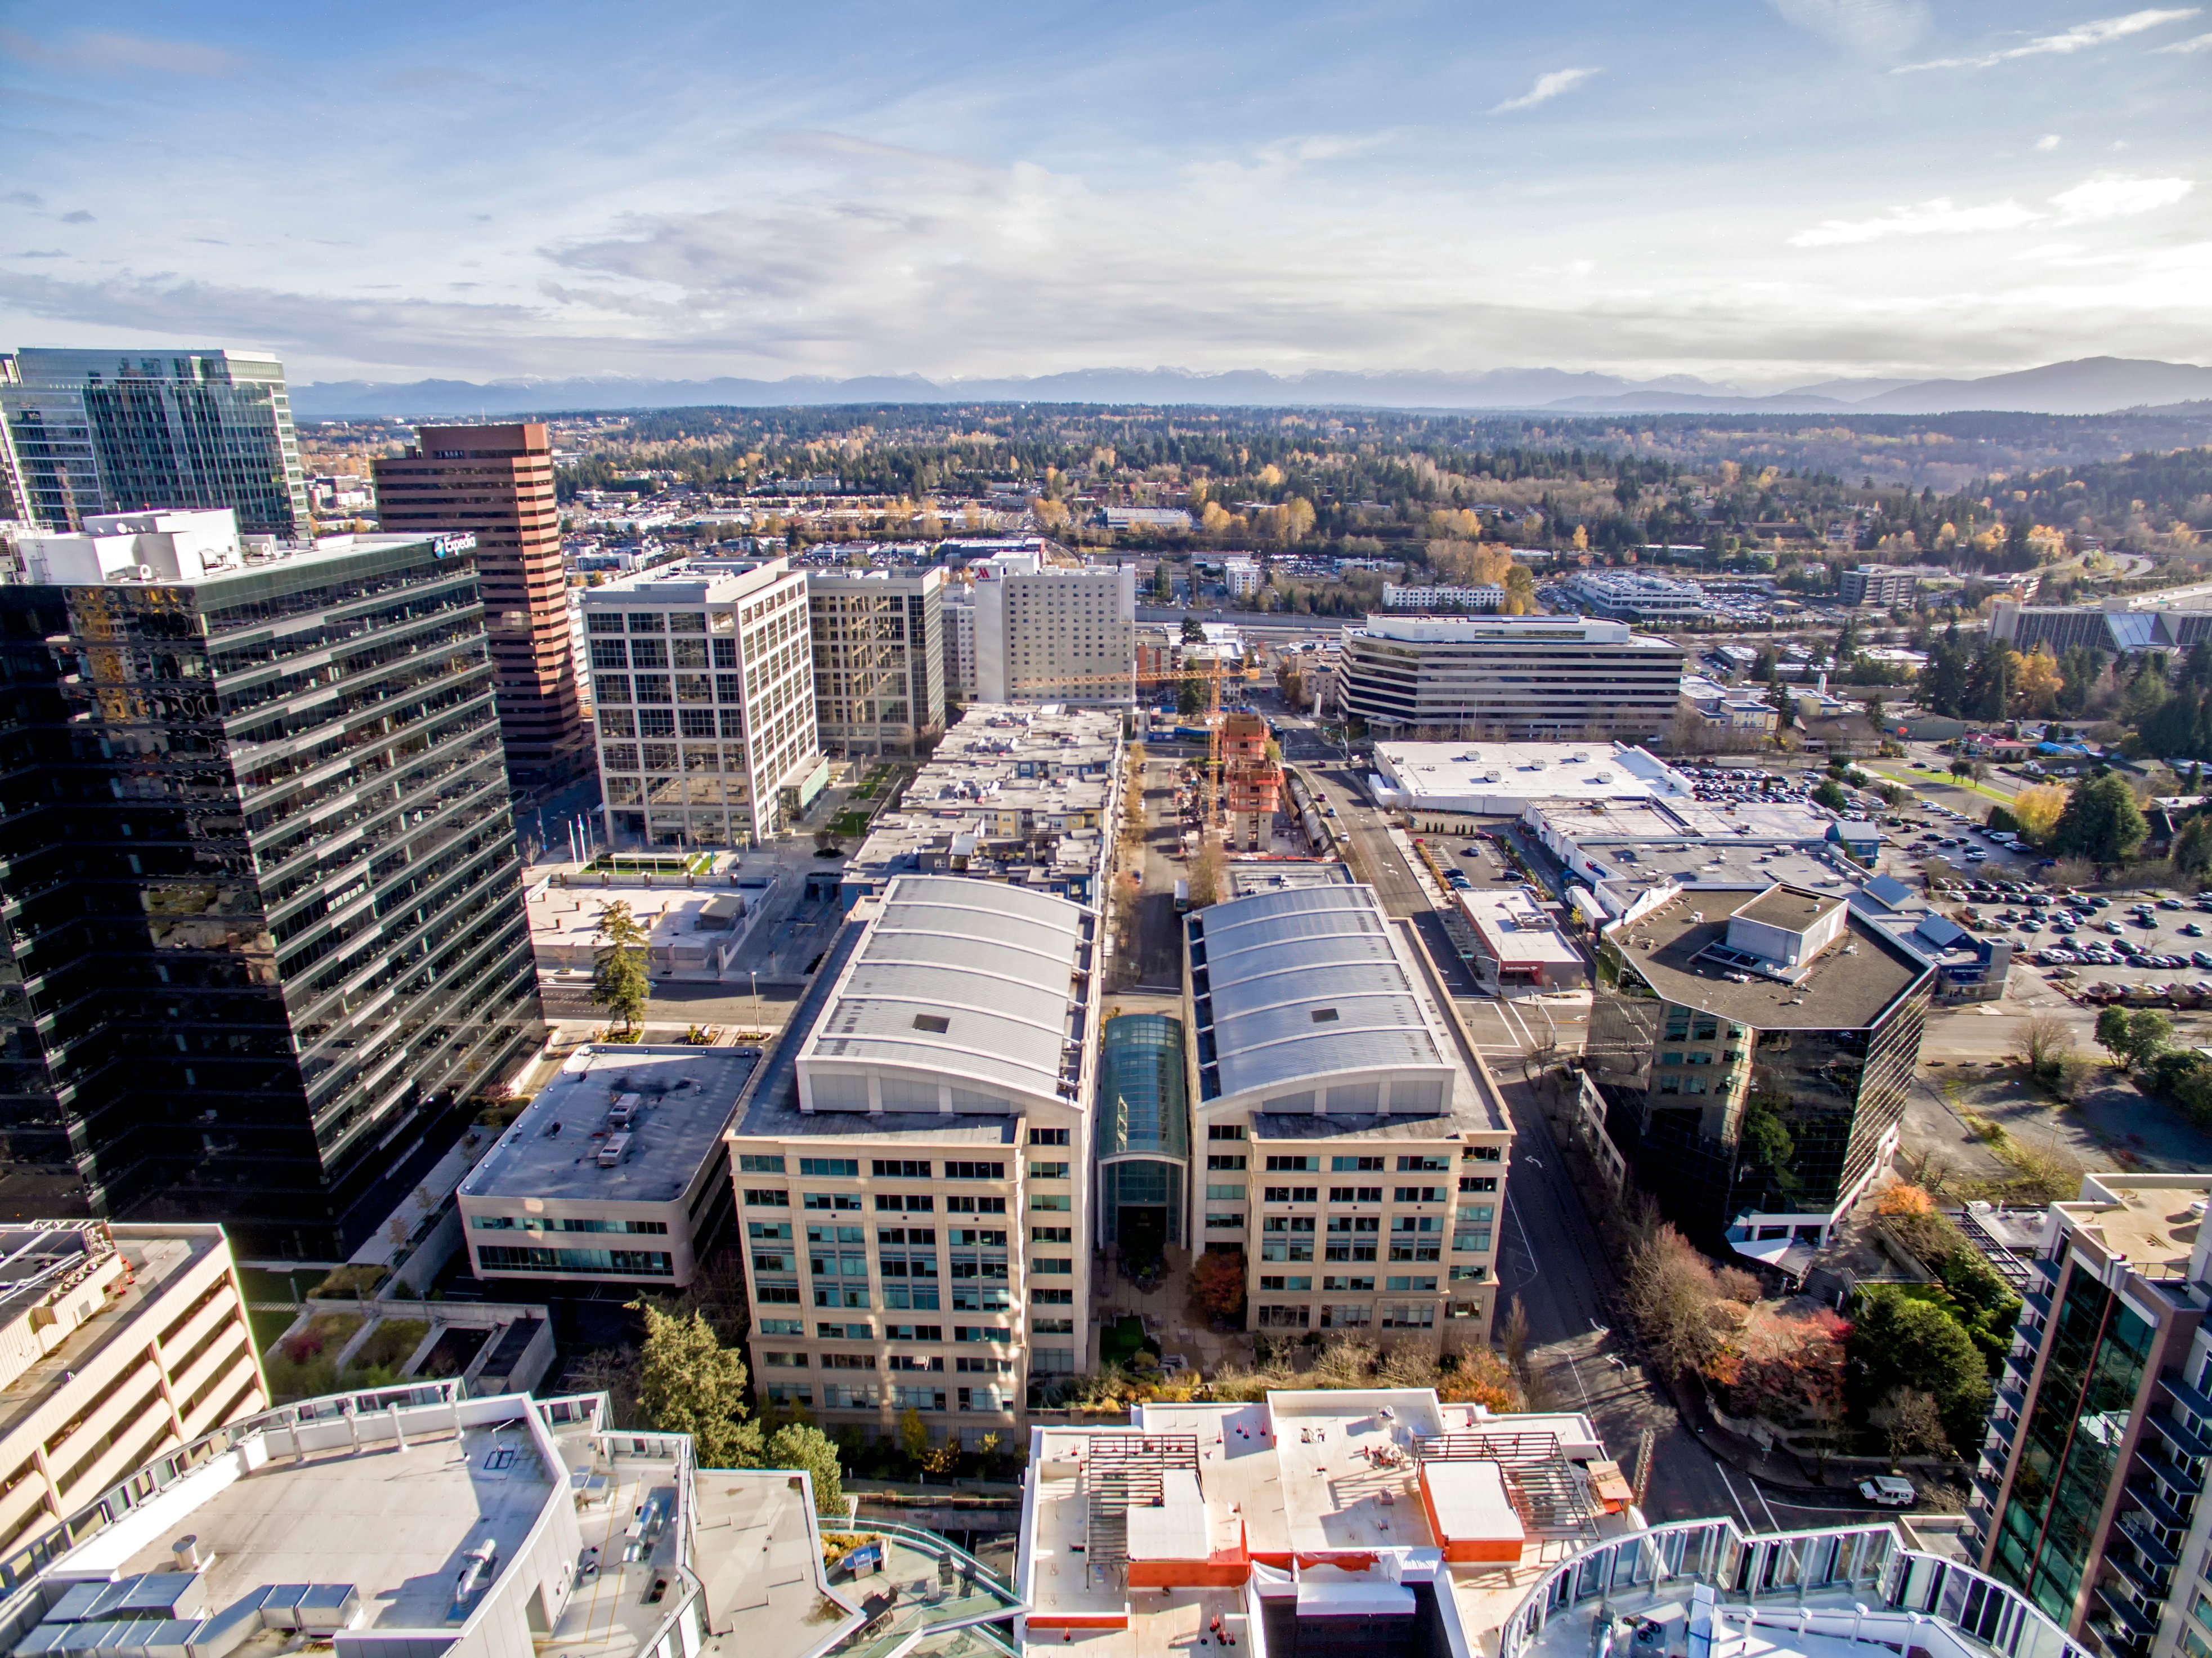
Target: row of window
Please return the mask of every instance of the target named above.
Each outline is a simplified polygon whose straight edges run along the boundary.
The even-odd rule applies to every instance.
[[[653,1234],[666,1234],[669,1229],[667,1222],[656,1221],[474,1215],[470,1224],[477,1230]]]
[[[878,1213],[935,1214],[935,1200],[933,1195],[875,1194],[873,1207]],[[956,1215],[1005,1215],[1007,1211],[1005,1198],[952,1195],[945,1198],[945,1213]],[[806,1210],[859,1213],[864,1209],[859,1195],[847,1193],[802,1192],[802,1207]],[[747,1207],[789,1208],[789,1192],[781,1189],[744,1188],[743,1197]],[[1034,1211],[1067,1212],[1071,1199],[1064,1197],[1032,1197],[1030,1207]]]
[[[952,1409],[969,1413],[1005,1414],[1013,1407],[1003,1389],[987,1385],[951,1390]],[[894,1410],[941,1412],[948,1409],[948,1389],[902,1384],[888,1389],[888,1401]],[[821,1390],[821,1408],[826,1410],[872,1410],[878,1407],[878,1390],[869,1385],[825,1384]],[[814,1389],[805,1385],[771,1383],[768,1389],[769,1399],[779,1405],[813,1408]],[[1037,1368],[1063,1373],[1072,1371],[1072,1353],[1067,1364],[1048,1365],[1040,1363]],[[1041,1361],[1048,1356],[1041,1350],[1037,1356]]]
[[[1380,1327],[1388,1330],[1432,1330],[1435,1326],[1437,1308],[1433,1302],[1383,1302],[1380,1308]],[[1257,1308],[1256,1325],[1262,1329],[1307,1329],[1314,1309],[1305,1303],[1290,1305],[1261,1305]],[[1375,1309],[1363,1303],[1342,1306],[1323,1305],[1320,1309],[1320,1328],[1364,1328],[1370,1323]]]
[[[1267,1186],[1262,1189],[1262,1201],[1270,1204],[1312,1204],[1320,1201],[1318,1186]],[[1393,1201],[1400,1204],[1446,1202],[1450,1194],[1442,1186],[1395,1186]],[[1382,1202],[1383,1187],[1334,1187],[1329,1188],[1329,1202]]]
[[[797,1160],[801,1178],[859,1179],[860,1163],[858,1158],[800,1158]],[[949,1160],[943,1164],[943,1179],[951,1180],[970,1179],[1002,1181],[1006,1178],[1003,1161]],[[874,1178],[930,1179],[927,1161],[873,1160],[872,1171]],[[785,1174],[787,1158],[780,1155],[740,1154],[739,1173]],[[1033,1174],[1040,1168],[1060,1170],[1057,1178],[1066,1178],[1066,1164],[1031,1165]]]

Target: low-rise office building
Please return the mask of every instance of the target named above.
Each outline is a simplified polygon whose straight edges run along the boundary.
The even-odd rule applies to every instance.
[[[1568,875],[1597,887],[1652,863],[1653,855],[1668,851],[1738,849],[1818,850],[1827,844],[1836,820],[1821,809],[1793,801],[1704,802],[1687,793],[1679,796],[1655,795],[1642,800],[1564,798],[1531,802],[1522,817],[1526,830],[1561,863]]]
[[[731,1221],[732,1199],[724,1143],[741,1092],[760,1057],[757,1049],[605,1044],[580,1047],[461,1182],[456,1195],[472,1271],[481,1279],[637,1283],[681,1290],[692,1282],[702,1256]]]
[[[1753,688],[1729,686],[1701,675],[1685,675],[1680,686],[1680,706],[1712,731],[1739,736],[1760,737],[1771,735],[1778,728],[1779,712],[1764,693]]]
[[[1695,801],[1695,787],[1689,779],[1640,747],[1618,742],[1376,742],[1373,750],[1376,775],[1368,786],[1377,803],[1401,810],[1418,833],[1468,834],[1486,827],[1481,820],[1522,816],[1537,802],[1577,802],[1607,809],[1658,801]]]
[[[1680,889],[1604,930],[1585,1058],[1607,1101],[1608,1131],[1642,1185],[1692,1237],[1779,1262],[1793,1243],[1825,1244],[1832,1228],[1894,1153],[1936,977],[1932,965],[1854,910],[1843,894],[1776,883],[1754,896]]]
[[[1109,710],[980,704],[969,708],[945,735],[901,796],[898,807],[878,816],[844,869],[842,889],[846,904],[884,892],[902,874],[952,874],[1020,883],[1085,905],[1099,897],[1123,783],[1122,714]]]
[[[0,1227],[0,1559],[15,1564],[19,1547],[65,1521],[144,1463],[269,1403],[231,1250],[219,1225],[112,1224],[99,1221],[34,1221]]]
[[[1617,570],[1589,570],[1571,574],[1563,584],[1568,595],[1597,616],[1611,620],[1631,622],[1696,620],[1711,610],[1711,601],[1698,584],[1637,571]]]
[[[1841,574],[1838,594],[1845,606],[1890,607],[1911,605],[1917,592],[1919,573],[1908,568],[1863,564]]]
[[[1233,899],[1190,914],[1185,923],[1188,1096],[1193,1103],[1193,1168],[1188,1235],[1208,1250],[1243,1252],[1247,1268],[1249,1327],[1273,1333],[1349,1328],[1449,1349],[1481,1344],[1494,1308],[1498,1222],[1511,1134],[1494,1083],[1478,1056],[1457,1040],[1436,983],[1408,927],[1388,919],[1371,887],[1355,884],[1297,885]]]
[[[806,579],[779,557],[757,561],[698,558],[637,572],[581,593],[592,672],[605,832],[611,844],[709,848],[762,844],[786,828],[827,781],[817,734]]]
[[[827,955],[772,1059],[750,1087],[728,1139],[744,1231],[754,1373],[771,1399],[805,1408],[823,1422],[887,1436],[910,1410],[939,1437],[974,1444],[1024,1410],[1032,1379],[1079,1374],[1094,1363],[1089,1324],[1094,1201],[1086,1161],[1098,1049],[1099,917],[1093,910],[1023,887],[950,876],[905,875],[856,908]]]
[[[1346,631],[1340,667],[1342,708],[1380,741],[1640,741],[1668,729],[1676,714],[1685,651],[1667,639],[1636,633],[1624,622],[1574,618],[1412,618],[1378,613]]]
[[[944,730],[945,673],[943,612],[945,572],[942,567],[808,570],[807,582],[818,736],[825,752],[848,756],[914,756]]]
[[[1449,929],[1461,941],[1464,956],[1487,992],[1516,990],[1547,991],[1578,989],[1589,984],[1588,959],[1540,905],[1534,889],[1524,887],[1465,889],[1452,893]]]

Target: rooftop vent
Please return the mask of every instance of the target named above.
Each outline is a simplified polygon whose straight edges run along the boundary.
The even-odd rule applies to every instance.
[[[1340,1016],[1339,1010],[1334,1008],[1313,1009],[1310,1015],[1312,1022],[1318,1024],[1338,1021]]]
[[[949,1031],[949,1019],[943,1015],[930,1014],[917,1014],[913,1020],[913,1025],[915,1029],[932,1033],[945,1033]]]

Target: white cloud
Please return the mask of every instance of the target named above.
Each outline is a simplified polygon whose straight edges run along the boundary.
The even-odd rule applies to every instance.
[[[2189,54],[2212,49],[2212,32],[2154,49],[2159,52],[2172,54]]]
[[[1802,247],[1857,245],[1897,236],[1960,234],[2014,229],[2039,222],[2044,216],[2010,199],[1978,206],[1961,206],[1945,197],[1894,210],[1874,218],[1858,221],[1829,220],[1789,237],[1790,245]]]
[[[1494,114],[1514,112],[1534,107],[1565,93],[1599,74],[1600,70],[1594,68],[1572,68],[1546,73],[1539,76],[1528,92],[1494,106],[1489,113]]]
[[[2089,180],[2050,198],[2052,206],[2059,210],[2062,223],[2069,224],[2146,213],[2178,203],[2191,192],[2193,181],[2177,178],[2140,179],[2107,178]]]
[[[1872,56],[1885,56],[1907,48],[1924,32],[1929,21],[1928,9],[1922,0],[1769,0],[1774,9],[1787,21],[1837,45]]]
[[[2180,9],[2152,9],[2080,23],[2054,34],[2035,37],[2021,46],[1974,56],[1949,58],[1899,66],[1895,74],[1960,68],[1986,69],[2008,61],[2047,55],[2067,55],[2099,46],[2171,23],[2199,16],[2201,7]]]
[[[2058,134],[2046,134],[2037,140],[2034,146],[2038,151],[2045,152],[2053,151],[2059,148],[2062,141]]]

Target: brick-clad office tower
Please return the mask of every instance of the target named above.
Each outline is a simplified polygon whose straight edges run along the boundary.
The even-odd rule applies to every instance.
[[[560,783],[580,775],[591,765],[592,746],[578,701],[550,446],[544,423],[421,427],[404,456],[378,459],[373,465],[381,527],[387,533],[471,530],[477,536],[479,577],[496,686],[497,705],[510,774],[518,783]]]

